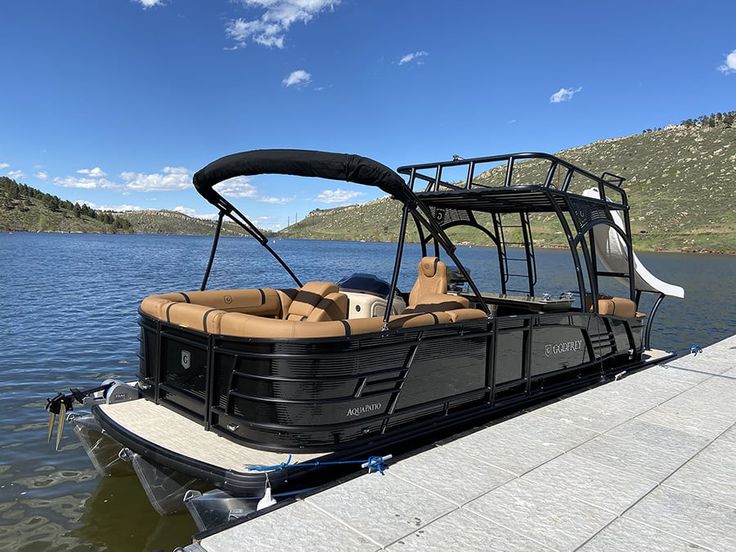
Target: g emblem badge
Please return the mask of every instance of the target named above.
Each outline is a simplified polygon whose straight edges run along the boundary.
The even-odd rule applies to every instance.
[[[182,350],[181,355],[181,363],[182,367],[186,370],[190,368],[191,366],[191,356],[190,351],[186,350]]]

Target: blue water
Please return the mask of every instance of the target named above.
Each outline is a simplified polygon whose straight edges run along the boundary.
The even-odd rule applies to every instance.
[[[46,442],[45,398],[70,386],[90,386],[110,376],[129,380],[135,376],[137,344],[136,308],[141,298],[155,292],[199,288],[211,241],[205,237],[14,234],[0,234],[0,432],[0,550],[168,550],[188,542],[195,528],[186,514],[161,518],[150,507],[136,480],[129,478],[99,478],[69,429],[63,439],[63,450],[57,453]],[[736,304],[731,287],[736,279],[736,257],[668,254],[641,254],[642,261],[660,278],[686,287],[686,301],[667,300],[659,313],[652,343],[658,348],[685,349],[695,342],[703,346],[736,333]],[[353,272],[371,272],[389,279],[395,251],[393,244],[276,240],[272,243],[303,280],[335,280]],[[289,276],[252,240],[223,237],[209,287],[292,286]],[[576,288],[566,251],[538,251],[539,291],[558,292]],[[497,263],[494,249],[458,247],[458,253],[482,289],[498,290]],[[419,247],[408,245],[399,288],[409,290],[416,275]]]

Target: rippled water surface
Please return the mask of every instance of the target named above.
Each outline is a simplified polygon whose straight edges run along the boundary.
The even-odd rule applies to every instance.
[[[169,550],[189,542],[195,527],[186,514],[161,517],[153,511],[137,481],[131,477],[99,477],[68,427],[59,453],[46,443],[45,398],[68,386],[89,387],[108,377],[132,379],[136,371],[136,307],[142,297],[155,292],[198,288],[209,251],[210,239],[199,237],[18,234],[0,234],[0,550],[111,550],[116,551]],[[660,311],[652,343],[659,348],[684,349],[694,342],[704,346],[735,333],[736,303],[731,287],[736,279],[736,257],[642,254],[642,261],[660,278],[686,287],[686,301],[667,300]],[[388,244],[277,240],[273,244],[303,280],[335,280],[354,271],[372,272],[389,279],[395,246]],[[252,239],[223,238],[209,287],[289,286],[292,282]],[[555,293],[574,288],[566,251],[537,251],[541,290]],[[484,276],[484,270],[497,270],[494,250],[462,247],[457,250],[482,289],[497,290],[497,276]],[[408,291],[415,277],[419,248],[409,245],[399,287]]]

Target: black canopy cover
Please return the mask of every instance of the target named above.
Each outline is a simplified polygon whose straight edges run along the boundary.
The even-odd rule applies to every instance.
[[[237,176],[251,176],[261,174],[280,174],[331,179],[345,181],[377,187],[403,202],[414,203],[415,199],[402,178],[395,172],[381,163],[359,155],[295,149],[266,149],[238,153],[225,156],[209,164],[197,172],[193,178],[194,185],[198,192],[210,202],[216,205],[221,196],[212,188],[218,183]]]

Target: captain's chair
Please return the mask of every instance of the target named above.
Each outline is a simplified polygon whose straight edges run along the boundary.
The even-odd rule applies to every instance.
[[[447,270],[447,265],[436,257],[423,257],[418,265],[418,276],[409,296],[408,308],[404,313],[419,312],[431,312],[451,310],[461,308],[466,308],[470,305],[468,300],[460,296],[447,294],[448,287]]]
[[[347,318],[348,308],[348,299],[346,295],[338,292],[338,287],[333,282],[306,282],[297,292],[284,314],[284,319],[292,321],[308,321],[313,322],[343,320]]]

